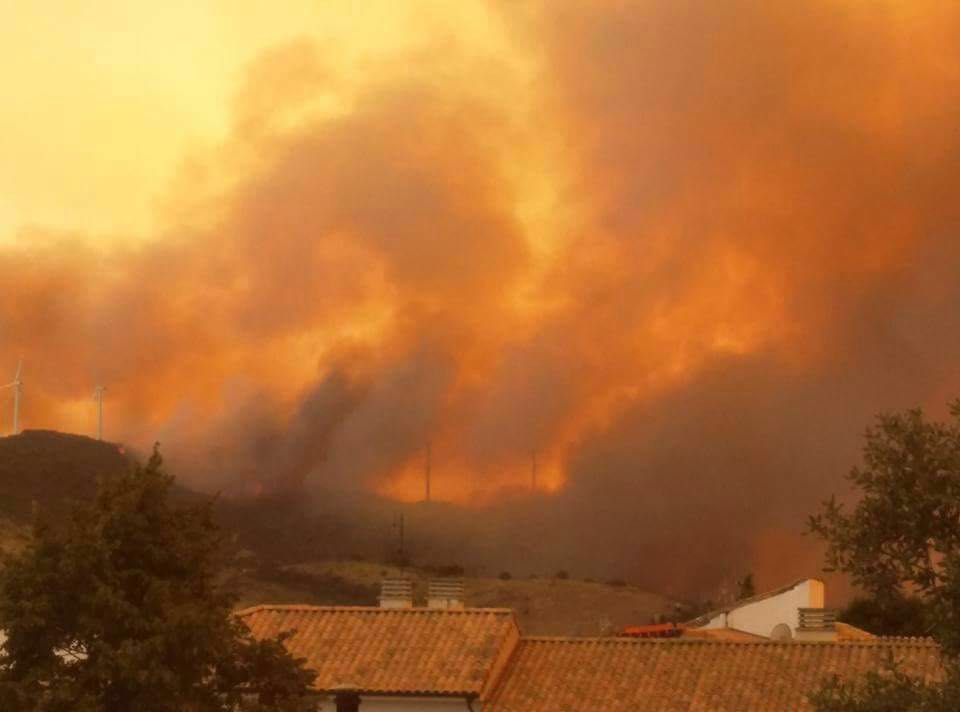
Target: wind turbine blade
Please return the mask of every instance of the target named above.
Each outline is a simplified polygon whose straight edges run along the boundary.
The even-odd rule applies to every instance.
[[[22,368],[23,362],[21,358],[18,362],[18,365],[14,382],[19,382],[22,371]]]

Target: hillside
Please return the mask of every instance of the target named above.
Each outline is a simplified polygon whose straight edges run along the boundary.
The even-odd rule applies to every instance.
[[[0,552],[14,552],[27,542],[34,507],[54,521],[68,514],[74,503],[87,500],[95,494],[98,477],[115,475],[125,472],[131,461],[120,446],[84,436],[45,430],[27,430],[15,436],[0,437]],[[177,497],[199,498],[196,494],[177,487]]]
[[[97,477],[123,472],[128,466],[128,459],[116,445],[82,436],[42,430],[28,430],[16,436],[0,437],[0,516],[20,522],[29,520],[34,502],[45,510],[57,514],[67,511],[71,502],[88,498],[95,492]]]
[[[17,552],[27,543],[29,535],[29,528],[24,524],[18,523],[11,520],[0,517],[0,554],[8,554]]]
[[[271,500],[230,501],[221,499],[216,502],[215,513],[224,531],[223,583],[235,592],[241,603],[266,601],[338,604],[375,602],[376,589],[330,577],[305,575],[281,568],[281,554],[297,556],[297,544],[317,537],[330,538],[333,533],[330,522],[324,522],[284,503]],[[34,507],[55,521],[69,513],[74,503],[90,499],[96,492],[98,478],[123,474],[131,465],[131,459],[120,446],[82,436],[45,430],[28,430],[15,436],[0,437],[0,553],[17,551],[27,542]],[[178,502],[197,502],[210,497],[175,485],[171,496]]]
[[[465,576],[464,580],[466,602],[468,606],[514,608],[525,633],[531,635],[571,635],[594,636],[607,635],[625,625],[648,623],[656,614],[669,612],[674,604],[667,598],[627,585],[557,578],[530,578],[503,580],[495,578]],[[375,595],[382,577],[403,575],[415,578],[415,595],[420,602],[425,598],[427,582],[434,573],[429,570],[414,568],[401,569],[372,562],[346,561],[326,561],[297,565],[291,569],[364,587]],[[373,604],[376,598],[356,602]]]
[[[361,549],[375,550],[384,533],[349,520],[328,511],[321,513],[289,500],[220,500],[214,508],[225,534],[222,583],[237,595],[239,606],[270,602],[339,605],[375,605],[382,576],[399,574],[400,570],[378,562],[373,554],[362,560],[345,558],[346,552]],[[27,539],[32,508],[57,516],[68,513],[72,503],[93,496],[98,477],[120,473],[130,466],[130,459],[118,446],[75,435],[36,430],[0,439],[0,552],[19,549]],[[601,635],[629,623],[645,623],[672,605],[666,598],[629,586],[550,577],[504,579],[468,575],[465,579],[468,606],[514,607],[526,632],[536,634]],[[430,569],[408,569],[404,572],[417,578],[419,595],[423,598]],[[176,486],[173,497],[181,501],[197,501],[207,496]],[[374,513],[362,519],[373,521],[385,518]]]

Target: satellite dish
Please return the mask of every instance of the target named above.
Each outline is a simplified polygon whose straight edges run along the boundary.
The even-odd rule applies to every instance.
[[[779,642],[788,642],[792,640],[792,630],[787,624],[781,623],[773,628],[770,635],[771,640]]]

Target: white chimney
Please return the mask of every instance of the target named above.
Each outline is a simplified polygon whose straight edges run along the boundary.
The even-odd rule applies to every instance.
[[[459,579],[434,579],[429,582],[427,603],[428,608],[441,609],[464,609],[464,582]]]
[[[379,597],[379,602],[380,608],[389,608],[393,609],[404,608],[411,608],[413,605],[413,580],[402,578],[383,578],[381,586],[381,593]]]

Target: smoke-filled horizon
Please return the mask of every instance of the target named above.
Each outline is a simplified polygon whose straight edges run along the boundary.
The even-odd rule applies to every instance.
[[[106,385],[106,434],[134,444],[163,441],[177,470],[195,486],[244,492],[293,487],[327,497],[361,492],[412,502],[422,497],[425,449],[431,447],[434,498],[474,509],[481,535],[520,556],[583,563],[582,569],[701,585],[750,567],[768,578],[815,573],[816,549],[800,536],[805,515],[843,485],[842,476],[856,460],[861,433],[876,412],[920,405],[936,409],[958,394],[960,173],[960,10],[931,1],[817,0],[810,2],[482,2],[489,25],[481,45],[448,28],[415,45],[346,66],[308,34],[267,47],[241,73],[230,101],[228,135],[219,145],[190,153],[162,198],[159,227],[147,237],[102,241],[65,230],[26,225],[0,252],[0,369],[25,361],[23,420],[26,426],[91,430],[93,385]],[[537,457],[537,496],[530,498],[533,457]]]

